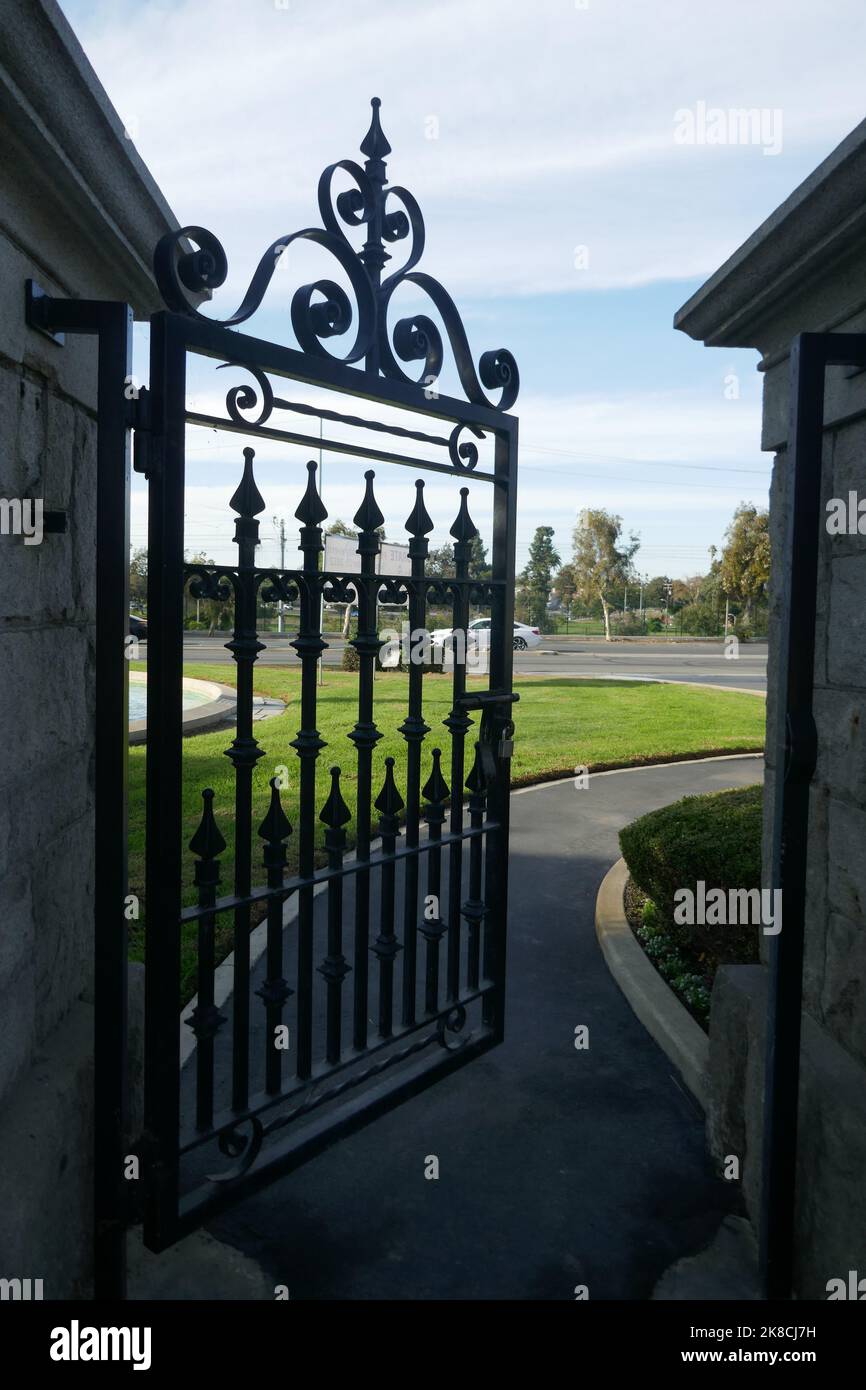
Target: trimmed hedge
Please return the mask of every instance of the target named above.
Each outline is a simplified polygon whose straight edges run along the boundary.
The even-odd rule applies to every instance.
[[[714,957],[717,963],[746,963],[758,960],[759,925],[679,926],[673,922],[675,892],[703,880],[707,889],[761,888],[762,786],[758,785],[689,797],[640,817],[620,832],[620,847],[635,884],[653,901],[671,934]]]

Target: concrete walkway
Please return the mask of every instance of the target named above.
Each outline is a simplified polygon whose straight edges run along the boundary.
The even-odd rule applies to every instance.
[[[636,816],[688,794],[754,783],[763,775],[760,759],[724,759],[599,775],[581,792],[569,780],[513,794],[507,1039],[502,1046],[212,1222],[208,1231],[259,1263],[268,1282],[287,1285],[292,1299],[572,1299],[578,1283],[595,1299],[647,1299],[667,1266],[708,1246],[726,1215],[737,1210],[737,1190],[714,1176],[705,1154],[702,1114],[633,1013],[608,972],[594,935],[593,914],[598,884],[619,853],[618,830]],[[590,1050],[576,1051],[573,1032],[580,1023],[589,1026]],[[439,1157],[439,1180],[424,1179],[426,1156]]]

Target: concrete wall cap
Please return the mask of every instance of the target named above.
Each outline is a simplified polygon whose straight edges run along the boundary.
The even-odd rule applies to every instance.
[[[763,348],[776,306],[788,301],[805,283],[825,274],[855,248],[866,244],[866,120],[851,132],[674,315],[674,328],[710,346]]]
[[[133,144],[73,32],[55,0],[0,0],[0,123],[11,146],[17,144],[22,178],[28,169],[39,169],[41,195],[56,196],[58,215],[75,222],[102,248],[105,256],[117,267],[124,286],[122,295],[141,316],[162,307],[152,274],[152,251],[159,237],[179,224]]]

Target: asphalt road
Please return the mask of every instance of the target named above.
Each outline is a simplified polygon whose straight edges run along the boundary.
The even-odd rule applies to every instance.
[[[257,1261],[272,1284],[287,1284],[292,1300],[518,1299],[572,1301],[576,1284],[587,1284],[590,1299],[647,1299],[670,1263],[705,1247],[740,1200],[737,1185],[717,1177],[706,1154],[703,1116],[666,1057],[640,1023],[607,969],[594,932],[594,904],[601,878],[619,854],[618,830],[638,815],[688,794],[754,783],[763,776],[760,758],[711,760],[597,775],[579,792],[569,779],[513,794],[506,1034],[505,1043],[211,1222],[210,1232]],[[217,1042],[217,1094],[228,1090],[228,1023]],[[253,994],[253,1065],[260,1069],[265,1049],[258,1001]],[[326,896],[316,897],[317,952],[326,950]],[[589,1027],[589,1049],[574,1049],[575,1025]],[[439,1181],[424,1180],[427,1155],[439,1157]],[[294,959],[296,923],[285,927],[288,960]],[[190,1104],[193,1061],[184,1070],[183,1095]],[[252,990],[263,978],[264,960],[253,970]],[[350,930],[343,947],[353,965]]]
[[[723,641],[686,643],[616,642],[608,644],[602,640],[559,637],[543,638],[542,647],[515,655],[515,674],[528,674],[645,680],[683,681],[764,690],[766,686],[767,643],[742,644],[735,660],[725,656]],[[185,638],[183,650],[185,662],[224,662],[232,659],[224,646],[227,636],[196,635]],[[271,634],[263,638],[268,644],[257,660],[265,664],[292,665],[299,663],[288,636],[278,637]],[[324,655],[325,665],[340,665],[345,644],[341,637],[328,636],[329,646]],[[140,650],[146,660],[145,642]]]

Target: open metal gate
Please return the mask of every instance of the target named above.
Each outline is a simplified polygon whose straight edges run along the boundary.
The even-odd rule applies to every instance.
[[[507,411],[519,389],[516,363],[505,350],[483,354],[477,374],[458,312],[444,288],[415,268],[424,245],[424,223],[411,193],[386,186],[386,143],[375,100],[363,167],[347,159],[326,169],[318,185],[322,225],[282,238],[265,252],[238,313],[221,324],[199,311],[197,300],[225,280],[227,260],[214,236],[189,226],[158,245],[154,266],[167,309],[151,318],[150,389],[138,403],[135,466],[149,478],[145,1100],[144,1235],[149,1248],[160,1251],[218,1210],[485,1052],[502,1039],[505,973],[517,426]],[[358,484],[357,575],[321,570],[325,513],[310,451],[321,447],[345,457],[443,474],[493,490],[492,575],[470,575],[473,536],[466,485],[453,498],[454,577],[425,574],[430,520],[421,479],[407,493],[410,575],[377,573],[381,523],[370,468]],[[296,447],[301,564],[291,570],[257,567],[258,517],[266,507],[255,479],[254,448],[238,446],[238,486],[232,498],[237,564],[209,566],[184,562],[184,449],[189,424]],[[405,781],[399,786],[393,760],[378,757],[375,688],[378,601],[406,605],[412,638],[423,630],[430,599],[450,609],[454,630],[466,630],[472,603],[489,610],[492,622],[487,679],[481,689],[457,653],[442,738],[425,722],[423,665],[410,659],[405,717]],[[201,821],[192,837],[184,836],[181,693],[184,590],[200,598],[217,598],[233,605],[232,655],[237,667],[236,730],[227,752],[235,782],[230,798],[201,787]],[[316,774],[326,744],[317,729],[317,664],[324,647],[320,602],[349,600],[357,593],[357,705],[351,762],[330,768],[330,790]],[[255,616],[260,601],[297,603],[301,691],[297,735],[288,747],[268,747],[268,725],[254,725],[254,666],[262,647]],[[296,290],[290,311],[298,350],[236,332],[258,307],[278,264],[295,240],[310,241],[335,256],[354,290],[357,329],[351,350],[340,360],[324,349],[322,340],[351,330],[354,306],[338,284],[326,279]],[[436,323],[419,314],[387,327],[388,301],[402,282],[426,292],[443,318],[466,401],[437,394],[445,348]],[[192,355],[224,366],[227,390],[225,414],[196,412],[187,402],[187,365]],[[289,825],[276,776],[263,820],[253,811],[268,765],[297,755],[298,823]],[[198,991],[188,1025],[195,1037],[194,1056],[184,1069],[179,1034],[181,948],[193,937]],[[276,396],[272,379],[358,398],[387,411],[388,419]],[[227,1008],[215,996],[215,931],[226,920],[232,923],[233,986]],[[404,266],[383,280],[389,245],[409,239]],[[393,423],[395,409],[431,418],[430,432]],[[234,849],[233,881],[223,884],[219,860],[230,838]],[[366,229],[364,248],[354,251],[340,222]],[[265,945],[258,974],[250,941],[259,921]],[[331,181],[339,169],[354,185],[331,201]],[[346,854],[346,823],[354,818],[355,853]],[[297,845],[297,872],[288,872],[287,843]],[[304,422],[321,423],[323,435],[303,433]],[[183,898],[192,873],[195,901]],[[417,379],[400,362],[421,364]],[[485,393],[501,387],[496,405]]]

